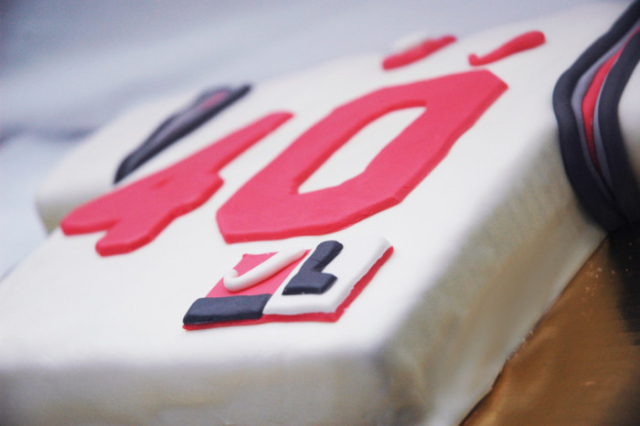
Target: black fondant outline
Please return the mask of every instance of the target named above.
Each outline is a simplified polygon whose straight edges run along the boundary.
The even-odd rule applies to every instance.
[[[600,96],[598,108],[600,130],[602,139],[606,142],[604,146],[610,170],[612,182],[612,188],[617,204],[628,221],[632,223],[640,220],[640,189],[637,184],[634,172],[629,161],[619,123],[618,106],[624,90],[640,59],[640,32],[636,32],[628,41],[621,54],[609,72],[603,86]]]
[[[260,319],[263,314],[264,308],[271,297],[271,294],[262,294],[260,295],[243,295],[223,297],[210,297],[197,299],[190,307],[183,319],[184,325],[193,325],[241,320]]]
[[[585,129],[585,122],[582,113],[582,108],[584,99],[592,84],[595,77],[608,60],[620,52],[629,37],[638,25],[634,26],[603,55],[596,61],[591,66],[580,78],[576,84],[572,96],[572,103],[573,109],[577,122],[586,164],[599,185],[600,189],[610,202],[615,202],[611,188],[611,181],[608,171],[608,164],[606,160],[606,156],[601,148],[602,141],[599,132],[597,108],[594,110],[593,123],[593,139],[596,150],[596,155],[599,165],[599,171],[590,155]],[[601,86],[596,103],[597,106],[601,89]]]
[[[116,184],[152,158],[177,141],[195,130],[230,106],[249,92],[252,87],[248,84],[234,90],[226,87],[208,90],[199,95],[193,102],[183,109],[175,113],[161,123],[143,143],[125,157],[117,169],[113,183]],[[228,94],[220,101],[203,109],[199,108],[210,98],[224,92]]]
[[[283,290],[283,295],[318,294],[322,294],[328,290],[338,278],[333,275],[321,271],[339,255],[343,248],[342,244],[336,241],[324,241],[318,245],[312,254],[301,266],[298,272],[289,282]]]
[[[599,114],[601,89],[598,95],[594,111],[593,124],[593,140],[595,148],[597,160],[600,167],[600,173],[607,186],[608,190],[612,197],[613,197],[612,183],[610,167],[604,147],[606,143],[603,139],[600,127],[600,114]]]
[[[560,143],[564,166],[569,179],[581,202],[596,220],[606,229],[610,231],[623,225],[627,222],[615,204],[608,200],[604,194],[598,189],[597,181],[591,173],[584,158],[576,120],[571,103],[572,94],[580,77],[621,38],[635,25],[640,15],[640,0],[629,6],[608,31],[594,42],[558,80],[553,93],[553,107],[558,122]]]

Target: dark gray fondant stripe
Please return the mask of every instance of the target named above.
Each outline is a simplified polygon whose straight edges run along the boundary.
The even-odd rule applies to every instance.
[[[318,245],[316,249],[302,265],[297,273],[289,282],[283,290],[283,295],[316,294],[322,294],[328,290],[336,281],[337,277],[331,274],[322,272],[325,267],[339,255],[343,248],[343,245],[337,241],[325,241]]]
[[[262,294],[262,295],[218,297],[202,298],[196,300],[189,309],[183,320],[184,325],[192,325],[242,320],[258,319],[262,317],[263,310],[271,296],[270,294]]]
[[[245,85],[237,89],[225,88],[218,88],[205,91],[193,102],[183,109],[175,113],[164,121],[160,125],[141,145],[129,154],[120,164],[116,172],[114,183],[117,183],[155,156],[180,139],[184,137],[227,108],[250,91],[250,85]]]

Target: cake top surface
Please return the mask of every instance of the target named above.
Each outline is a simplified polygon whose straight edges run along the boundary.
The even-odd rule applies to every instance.
[[[101,259],[94,250],[79,249],[94,246],[103,235],[93,234],[64,238],[59,230],[44,247],[39,262],[84,272],[83,265],[96,265],[86,271],[88,280],[100,280],[100,287],[113,288],[127,274],[134,273],[138,279],[128,279],[121,291],[140,297],[110,323],[108,333],[113,335],[112,350],[119,353],[117,341],[129,348],[131,356],[145,359],[183,354],[193,360],[198,356],[166,339],[166,327],[173,328],[194,296],[204,296],[213,282],[223,275],[245,253],[272,252],[291,244],[306,245],[318,241],[318,236],[295,236],[294,240],[226,244],[214,220],[223,204],[256,172],[274,160],[290,142],[338,106],[383,87],[392,87],[460,73],[476,76],[489,71],[509,86],[468,133],[461,135],[444,161],[413,191],[399,204],[373,215],[339,232],[346,234],[368,234],[384,236],[396,249],[393,261],[406,276],[437,278],[454,252],[464,245],[465,235],[494,204],[495,188],[514,168],[514,161],[529,155],[532,140],[541,137],[540,132],[553,132],[554,120],[552,111],[545,106],[550,94],[533,89],[529,75],[523,72],[525,62],[550,71],[538,74],[543,86],[552,87],[557,76],[572,60],[558,47],[560,43],[585,45],[590,40],[577,29],[568,36],[558,21],[571,18],[566,14],[557,18],[530,24],[531,28],[543,31],[550,43],[476,70],[467,62],[469,52],[487,52],[523,32],[522,25],[517,24],[458,41],[427,60],[394,71],[384,71],[379,54],[344,60],[255,87],[248,97],[197,132],[164,152],[124,180],[124,184],[149,175],[273,111],[293,111],[296,116],[219,172],[225,184],[202,207],[174,221],[155,240],[131,253]],[[394,312],[394,306],[408,306],[424,289],[400,286],[384,300],[368,299],[366,292],[335,328],[328,329],[322,324],[293,325],[288,334],[310,332],[318,337],[313,341],[291,338],[298,349],[308,345],[316,350],[377,345],[394,329],[404,309]],[[357,148],[352,153],[340,152],[348,159],[341,162],[338,153],[301,187],[302,192],[310,190],[320,181],[325,188],[337,185],[334,169],[354,175],[366,165],[372,155],[364,159]],[[165,110],[154,105],[144,112],[145,122],[137,121],[105,130],[109,140],[137,140],[137,135],[148,133],[149,123],[160,122]],[[170,276],[177,282],[186,282],[160,296],[174,306],[173,315],[159,304],[152,308],[148,323],[138,321],[138,305],[147,304],[145,293]],[[372,144],[380,149],[388,138],[412,121],[420,111],[405,110],[383,119],[399,123],[374,122],[388,133],[367,129],[379,139]],[[257,347],[271,339],[266,332],[255,333],[250,327],[218,332],[223,336],[253,342]],[[620,7],[601,7],[595,14],[591,8],[584,12],[586,17],[610,13],[612,21]],[[86,311],[86,322],[99,321],[92,313],[94,306],[90,303],[73,309]],[[380,281],[394,282],[391,268],[380,270]],[[61,330],[65,339],[76,339],[75,334],[50,322],[49,327]],[[109,293],[95,295],[95,303],[106,304],[109,299]],[[188,342],[195,340],[177,327],[174,332]],[[130,337],[137,331],[148,336],[144,341],[134,337],[132,348]],[[203,290],[188,295],[184,286],[199,287]],[[89,180],[77,176],[78,168],[71,167],[79,184]],[[160,351],[151,343],[153,334],[157,336]],[[81,157],[77,165],[94,164]],[[219,349],[222,353],[234,344],[223,344]],[[604,30],[609,21],[597,19]],[[514,136],[492,137],[497,129],[504,135]],[[389,312],[372,318],[370,312]],[[52,333],[36,325],[44,336]],[[360,142],[356,138],[348,145],[357,147]],[[538,112],[526,110],[540,104]],[[77,155],[90,149],[91,141]],[[258,334],[250,338],[242,337],[244,333]],[[333,239],[333,231],[321,238]],[[115,292],[114,303],[123,296]],[[492,160],[478,162],[477,157]],[[206,344],[201,338],[195,345]],[[60,291],[57,284],[50,291]],[[399,249],[408,254],[397,255]],[[232,348],[228,356],[236,356]],[[435,226],[417,226],[424,223]],[[84,328],[86,324],[72,326]]]

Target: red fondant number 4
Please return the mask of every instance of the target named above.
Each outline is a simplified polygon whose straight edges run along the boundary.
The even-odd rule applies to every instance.
[[[228,243],[330,233],[346,227],[399,203],[445,156],[453,144],[507,88],[506,84],[489,71],[483,70],[452,75],[378,90],[339,107],[304,133],[273,161],[244,185],[218,211],[217,218],[221,233]],[[66,235],[107,231],[95,248],[103,256],[133,251],[153,240],[171,221],[203,204],[223,184],[217,172],[241,153],[292,117],[287,113],[273,113],[237,131],[173,166],[81,206],[66,217],[60,225]],[[336,151],[361,129],[389,112],[411,107],[426,107],[425,111],[382,149],[362,173],[337,186],[302,194],[298,194],[298,187]]]

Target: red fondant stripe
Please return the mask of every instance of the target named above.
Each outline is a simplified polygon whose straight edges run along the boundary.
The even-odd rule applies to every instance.
[[[597,72],[586,93],[582,103],[582,112],[584,123],[584,129],[589,153],[592,160],[597,169],[600,170],[600,166],[597,157],[593,133],[593,124],[596,106],[598,97],[605,80],[606,76],[617,59],[620,55],[622,50],[620,50],[606,61]]]
[[[408,65],[425,58],[439,50],[456,41],[456,37],[451,35],[447,35],[436,39],[429,39],[415,46],[401,52],[386,57],[383,61],[382,65],[384,70],[390,70]]]
[[[480,57],[475,54],[470,54],[468,58],[470,65],[475,66],[484,65],[495,62],[517,53],[537,47],[545,43],[546,40],[544,34],[540,31],[530,31],[514,38],[487,54]]]

